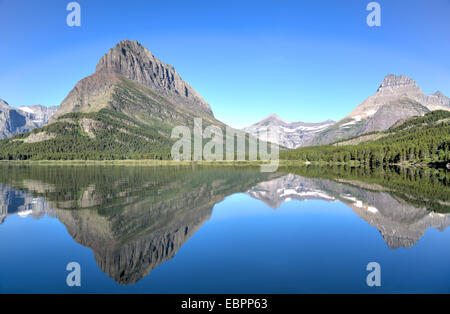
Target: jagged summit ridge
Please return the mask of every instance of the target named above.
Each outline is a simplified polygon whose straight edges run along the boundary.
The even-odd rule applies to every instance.
[[[188,112],[193,116],[205,117],[215,119],[209,104],[175,71],[173,66],[164,63],[157,58],[146,48],[136,41],[124,40],[109,50],[98,62],[95,73],[79,81],[63,101],[58,111],[50,121],[54,122],[63,115],[75,112],[91,113],[98,112],[105,108],[109,108],[130,115],[136,115],[138,110],[143,110],[145,115],[153,116],[162,114],[166,116],[163,120],[180,118],[178,113],[169,115],[169,111],[180,110]],[[152,101],[141,99],[143,94],[150,97]],[[120,103],[116,100],[121,97]],[[160,105],[155,106],[156,102]]]
[[[445,96],[442,92],[438,91],[429,96],[429,102],[437,104],[439,106],[447,107],[450,108],[450,98]]]
[[[279,121],[285,123],[291,123],[284,120],[280,117],[277,114],[273,113],[263,120],[261,121],[273,121],[271,120]]]
[[[266,140],[277,143],[288,148],[297,148],[302,146],[317,133],[327,128],[335,123],[335,121],[329,120],[323,122],[317,123],[293,122],[289,122],[285,121],[275,114],[273,114],[268,117],[255,124],[244,129],[248,133],[263,140]],[[278,138],[267,138],[267,133],[265,132],[269,129],[275,129],[278,134]]]
[[[138,82],[148,87],[177,104],[187,106],[189,109],[213,115],[210,105],[186,82],[182,79],[173,66],[164,63],[157,58],[146,48],[136,41],[123,40],[101,58],[96,68],[96,73],[107,74],[116,74]]]
[[[404,89],[406,90],[411,89],[420,89],[420,88],[413,79],[410,78],[404,75],[387,74],[377,91],[378,92],[382,92],[387,90]]]
[[[360,104],[347,116],[329,128],[324,130],[316,135],[308,142],[304,145],[318,145],[329,144],[344,139],[349,138],[373,131],[385,131],[399,121],[405,119],[415,116],[421,116],[431,111],[438,110],[445,110],[450,111],[450,99],[440,92],[435,93],[430,95],[426,95],[415,81],[407,76],[403,75],[387,74],[374,95],[370,96]]]
[[[387,74],[376,93],[362,103],[347,117],[359,120],[373,116],[381,107],[387,104],[397,103],[400,98],[408,98],[420,104],[430,110],[450,110],[450,99],[438,92],[429,96],[425,94],[417,83],[412,79],[404,75]]]

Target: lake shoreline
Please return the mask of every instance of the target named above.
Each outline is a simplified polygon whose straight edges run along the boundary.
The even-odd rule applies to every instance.
[[[141,160],[0,160],[0,165],[93,165],[126,166],[228,166],[251,167],[257,167],[268,163],[267,162],[257,161],[185,161],[159,160],[143,159]],[[371,165],[364,164],[357,162],[314,162],[290,160],[279,160],[279,167],[294,166],[327,166],[331,167],[336,166],[363,167]],[[449,169],[448,162],[432,162],[430,163],[405,163],[385,164],[379,166],[389,166],[411,168],[424,168],[445,169]]]

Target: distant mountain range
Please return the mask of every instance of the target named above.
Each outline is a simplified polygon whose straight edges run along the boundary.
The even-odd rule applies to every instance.
[[[450,169],[450,143],[449,139],[450,129],[450,110],[434,110],[422,116],[416,116],[398,121],[386,131],[366,133],[347,139],[341,140],[330,145],[301,147],[297,149],[280,151],[280,159],[302,161],[308,163],[314,162],[323,163],[352,163],[356,165],[369,165],[373,167],[378,167],[384,165],[429,165],[435,167],[445,167]]]
[[[249,133],[256,135],[265,128],[272,126],[278,128],[280,136],[279,144],[292,148],[329,144],[341,140],[376,131],[385,131],[401,120],[416,116],[422,116],[431,111],[440,110],[450,110],[450,99],[438,91],[431,95],[424,94],[420,87],[411,79],[402,75],[389,74],[385,78],[375,94],[356,107],[354,111],[346,117],[336,123],[330,120],[321,123],[311,124],[302,122],[290,123],[285,122],[279,118],[275,114],[245,129]]]
[[[52,106],[48,107],[40,105],[35,105],[31,106],[22,106],[18,109],[25,113],[27,117],[31,119],[37,126],[37,127],[41,127],[45,125],[54,114],[58,111],[59,107],[57,106]]]
[[[29,106],[23,106],[18,109],[11,106],[0,98],[0,139],[8,138],[18,134],[24,133],[40,127],[46,124],[50,117],[57,111],[57,107],[47,107],[39,105]]]
[[[319,133],[304,146],[328,144],[344,139],[360,135],[364,133],[376,131],[385,131],[391,127],[400,120],[406,119],[415,116],[422,116],[431,111],[440,110],[450,110],[450,98],[446,97],[440,92],[427,96],[416,83],[415,81],[405,76],[389,74],[387,75],[375,94],[371,96],[357,107],[353,112],[343,119],[339,121],[334,125]]]
[[[288,148],[297,148],[302,146],[314,137],[318,133],[335,124],[335,121],[328,120],[323,122],[317,123],[291,122],[286,122],[274,113],[265,119],[251,126],[244,129],[244,131],[263,140],[267,141],[274,142]],[[271,138],[267,138],[267,133],[263,131],[269,129],[276,129],[278,134],[279,139]]]
[[[210,106],[175,70],[173,66],[163,63],[148,50],[136,41],[124,40],[108,51],[99,61],[95,73],[78,82],[59,107],[36,106],[15,108],[0,100],[0,139],[15,137],[9,140],[0,141],[0,158],[15,159],[57,159],[64,158],[99,159],[132,158],[169,159],[172,146],[171,131],[176,126],[193,126],[194,118],[203,118],[203,128],[212,125],[225,129],[226,125],[215,118]],[[288,148],[329,144],[370,132],[387,130],[399,121],[415,116],[422,116],[431,111],[440,110],[450,110],[450,99],[440,92],[427,96],[411,78],[391,74],[386,76],[375,94],[356,107],[352,113],[338,122],[328,120],[320,123],[286,122],[274,114],[244,130],[252,136],[277,143]],[[260,132],[268,127],[275,127],[279,133],[279,139],[269,138]]]

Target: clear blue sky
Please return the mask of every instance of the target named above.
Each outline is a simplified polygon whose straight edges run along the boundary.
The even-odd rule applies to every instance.
[[[0,1],[0,97],[14,106],[40,104],[49,106],[59,104],[80,79],[93,73],[100,57],[122,39],[136,39],[163,61],[172,65],[210,103],[217,118],[236,127],[242,127],[258,121],[275,112],[285,120],[314,122],[329,119],[340,119],[375,91],[387,73],[404,74],[416,80],[427,94],[440,90],[450,97],[450,0],[417,1],[413,0],[381,0],[382,25],[378,28],[369,28],[366,23],[368,0],[304,1],[274,0],[269,1],[177,0],[117,1],[79,0],[82,10],[82,25],[79,29],[66,26],[66,0],[14,1]]]

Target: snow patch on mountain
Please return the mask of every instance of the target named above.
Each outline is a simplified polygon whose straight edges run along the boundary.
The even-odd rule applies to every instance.
[[[251,126],[244,129],[244,131],[264,141],[270,141],[289,148],[297,148],[303,146],[306,141],[307,141],[316,134],[335,124],[335,121],[329,120],[323,122],[317,123],[293,122],[289,122],[282,119],[277,114],[273,114],[265,119]],[[276,130],[278,137],[273,136],[272,132],[266,133],[271,130]]]

